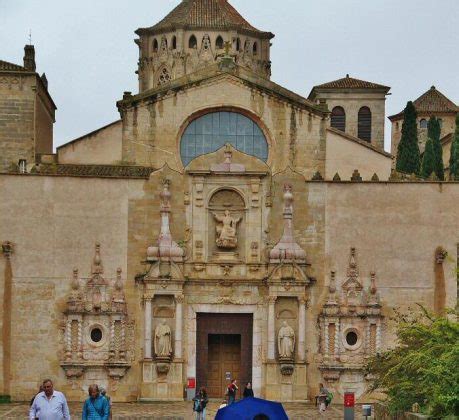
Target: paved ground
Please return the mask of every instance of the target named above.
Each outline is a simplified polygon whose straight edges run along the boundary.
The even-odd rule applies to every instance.
[[[138,403],[128,404],[115,404],[113,408],[113,420],[193,420],[191,403],[178,403],[160,403],[142,404]],[[325,415],[320,416],[313,405],[299,404],[284,404],[290,420],[321,419],[343,419],[343,410],[340,406],[331,407]],[[26,404],[7,404],[5,405],[0,405],[0,419],[26,419],[28,407]],[[72,418],[77,419],[81,418],[81,404],[70,403],[70,407]],[[216,414],[218,403],[211,402],[208,408],[207,420],[212,420]]]

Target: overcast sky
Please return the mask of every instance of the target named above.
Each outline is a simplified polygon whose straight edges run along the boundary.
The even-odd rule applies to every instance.
[[[272,51],[272,80],[277,83],[304,96],[308,95],[312,86],[342,77],[346,74],[392,87],[392,95],[388,97],[386,112],[388,116],[401,111],[408,100],[415,99],[433,84],[455,102],[459,102],[459,55],[458,51],[459,29],[459,0],[230,0],[231,4],[255,27],[275,33]],[[139,52],[134,42],[134,30],[140,27],[151,26],[164,17],[181,0],[0,0],[0,59],[22,65],[23,49],[31,29],[33,43],[36,47],[38,71],[47,73],[50,92],[58,108],[55,130],[55,147],[120,118],[115,103],[125,91],[138,92],[138,87],[135,73]],[[389,138],[386,129],[386,149]]]

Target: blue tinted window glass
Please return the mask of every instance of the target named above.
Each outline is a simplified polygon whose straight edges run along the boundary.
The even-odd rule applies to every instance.
[[[181,158],[185,166],[195,158],[201,155],[213,152],[221,148],[227,143],[231,144],[240,151],[254,156],[264,161],[268,159],[268,145],[265,137],[259,126],[249,118],[241,114],[233,112],[214,112],[198,118],[190,123],[186,129],[182,137],[180,147]]]

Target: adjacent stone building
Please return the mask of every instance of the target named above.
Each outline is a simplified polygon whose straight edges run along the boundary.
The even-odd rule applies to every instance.
[[[443,159],[446,171],[448,170],[451,144],[456,126],[456,116],[459,112],[459,107],[442,93],[433,85],[429,90],[419,97],[413,103],[417,112],[418,136],[418,140],[421,153],[423,153],[427,139],[428,127],[428,121],[433,116],[440,120],[441,134],[441,141],[443,149]],[[391,135],[392,141],[391,145],[392,154],[396,156],[398,145],[401,139],[402,129],[404,118],[404,111],[389,117],[392,124],[392,130]]]
[[[225,0],[184,0],[169,16],[152,28],[139,30],[140,61],[138,94],[126,92],[117,104],[120,120],[35,158],[25,172],[13,166],[22,155],[9,154],[0,177],[0,240],[3,245],[0,261],[1,335],[0,348],[0,393],[20,401],[31,397],[41,379],[51,376],[71,401],[82,399],[90,382],[106,386],[114,401],[183,400],[189,387],[206,386],[211,397],[222,398],[229,380],[252,381],[256,395],[283,401],[312,401],[322,381],[339,396],[348,390],[362,395],[368,384],[363,368],[367,358],[395,342],[389,317],[396,306],[404,310],[418,302],[439,312],[457,302],[456,274],[459,224],[454,204],[459,198],[459,185],[454,182],[418,182],[391,175],[392,156],[383,150],[386,86],[350,78],[313,88],[309,100],[270,81],[269,48],[273,34],[252,28]],[[4,156],[9,144],[0,141],[0,156]],[[348,120],[344,119],[334,108],[341,106]]]

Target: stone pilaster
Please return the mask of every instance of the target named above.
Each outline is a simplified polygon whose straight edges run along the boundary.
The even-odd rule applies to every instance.
[[[176,311],[175,318],[176,316],[175,322],[176,320],[175,329],[175,359],[181,359],[183,354],[182,353],[182,345],[183,323],[183,307],[184,295],[175,295],[176,307]]]
[[[148,360],[152,360],[152,297],[148,296],[144,298],[144,358]]]
[[[299,301],[299,310],[298,333],[298,360],[302,362],[305,361],[305,357],[306,349],[305,345],[306,331],[306,306],[307,302],[306,298],[303,296],[298,299]]]
[[[3,362],[2,367],[2,371],[3,381],[0,381],[4,385],[0,389],[0,402],[5,401],[9,401],[10,395],[11,357],[11,320],[12,284],[12,273],[11,256],[13,253],[13,244],[7,241],[2,244],[2,253],[5,258],[4,277],[3,306],[2,316],[3,320],[2,337]]]
[[[276,340],[275,335],[275,303],[278,297],[274,296],[270,296],[268,299],[268,329],[267,327],[268,333],[268,360],[275,360],[275,344]]]

